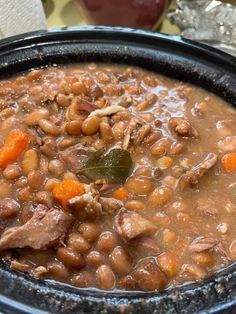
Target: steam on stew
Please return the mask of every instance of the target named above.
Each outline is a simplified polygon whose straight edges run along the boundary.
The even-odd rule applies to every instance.
[[[121,66],[99,65],[92,64],[77,66],[35,70],[10,80],[0,81],[0,231],[0,248],[3,258],[8,260],[12,269],[28,273],[38,278],[49,278],[69,283],[78,287],[92,287],[108,290],[116,289],[133,290],[156,290],[194,280],[199,280],[214,272],[236,258],[236,112],[219,98],[198,88],[138,69]]]

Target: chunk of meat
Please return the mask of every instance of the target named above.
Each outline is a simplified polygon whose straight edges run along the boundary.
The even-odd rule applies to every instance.
[[[139,145],[140,145],[145,138],[150,132],[151,130],[151,126],[147,124],[148,125],[145,125],[141,126],[141,127],[136,133],[134,136],[134,145],[138,146]]]
[[[41,146],[43,143],[42,139],[38,134],[36,130],[32,129],[28,129],[29,138],[32,145],[35,146]]]
[[[139,236],[147,236],[152,235],[157,231],[157,227],[151,222],[145,218],[135,212],[129,211],[124,208],[122,208],[116,216],[115,215],[114,226],[116,231],[119,235],[124,241],[129,241]]]
[[[113,214],[119,209],[123,206],[123,203],[113,198],[99,197],[99,195],[94,195],[93,193],[89,192],[88,193],[72,198],[68,201],[67,206],[77,218],[83,220],[100,216],[109,214]]]
[[[134,269],[131,274],[134,279],[135,279],[139,286],[142,290],[147,291],[159,290],[165,288],[165,287],[167,283],[167,277],[165,273],[161,270],[157,263],[157,260],[153,257],[148,257],[139,261],[135,268]]]
[[[117,105],[111,105],[105,108],[101,109],[99,109],[95,110],[89,114],[89,117],[94,116],[100,117],[109,116],[118,112],[126,110],[125,109],[125,108],[121,106]]]
[[[70,199],[67,203],[67,206],[72,212],[76,217],[83,220],[87,218],[91,218],[102,215],[102,207],[100,203],[98,201],[98,196],[94,197],[91,192],[78,196],[74,196],[76,197]]]
[[[169,128],[175,132],[178,136],[187,137],[191,137],[198,138],[199,136],[198,132],[197,131],[190,123],[185,117],[174,117],[169,120]]]
[[[189,249],[190,251],[195,253],[196,251],[197,253],[201,252],[214,248],[219,242],[218,240],[214,238],[202,237],[198,237],[189,245]]]
[[[236,136],[228,136],[218,142],[217,145],[220,152],[227,152],[236,151]]]
[[[91,113],[92,112],[98,109],[99,109],[99,107],[93,103],[86,100],[78,96],[78,97],[73,98],[72,103],[72,105],[83,119],[87,118]]]
[[[64,239],[73,220],[70,215],[59,210],[53,208],[49,210],[46,206],[40,204],[37,207],[31,219],[22,226],[13,227],[6,230],[2,235],[0,239],[0,250],[3,250],[13,248],[20,248],[27,247],[35,249],[46,249],[50,247],[54,246],[58,244]]]
[[[78,171],[78,169],[82,167],[87,160],[89,156],[89,154],[94,152],[96,151],[94,148],[90,147],[86,147],[81,144],[77,144],[63,151],[58,154],[60,159],[66,166],[69,170],[74,171]]]
[[[141,122],[134,118],[132,118],[129,123],[125,131],[125,135],[122,146],[123,149],[127,149],[131,141],[135,135],[135,133],[136,135],[138,130],[142,125],[142,123]]]
[[[202,199],[200,199],[197,203],[196,210],[208,216],[215,217],[218,215],[218,209],[216,207],[215,202],[210,199],[206,198]]]
[[[123,202],[114,198],[101,197],[100,196],[99,201],[102,206],[103,212],[109,214],[113,214],[123,206]]]
[[[209,153],[204,160],[204,161],[193,167],[188,171],[180,177],[178,184],[181,190],[182,190],[189,186],[193,186],[197,184],[198,184],[199,180],[208,170],[214,166],[217,160],[217,155],[214,153]]]
[[[159,246],[158,245],[155,240],[149,237],[140,237],[142,238],[135,239],[129,242],[129,244],[134,246],[138,249],[142,250],[142,252],[144,251],[150,254],[154,254],[156,255],[160,254],[161,251]]]

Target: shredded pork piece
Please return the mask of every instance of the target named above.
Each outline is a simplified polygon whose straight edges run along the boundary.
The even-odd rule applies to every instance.
[[[122,208],[116,216],[114,222],[115,230],[124,241],[129,241],[134,239],[139,236],[147,236],[152,235],[157,231],[157,227],[150,221],[135,212],[133,212],[129,211],[124,208]]]
[[[169,125],[170,129],[171,129],[177,133],[177,135],[184,137],[193,137],[198,138],[199,136],[197,131],[190,123],[185,117],[174,117],[169,120]]]
[[[109,116],[116,113],[123,111],[125,111],[125,108],[121,106],[117,105],[111,105],[103,109],[99,109],[95,110],[89,114],[89,117],[94,116],[100,117]]]
[[[127,149],[130,143],[132,136],[133,133],[136,129],[138,125],[141,125],[139,121],[137,119],[133,118],[132,118],[129,123],[125,131],[125,135],[122,146],[123,149]]]
[[[45,206],[40,204],[37,207],[31,219],[22,226],[13,227],[6,230],[2,235],[0,239],[0,250],[3,250],[13,248],[22,248],[27,247],[32,248],[36,250],[41,249],[46,249],[55,246],[61,242],[65,237],[73,220],[71,215],[59,210],[53,208],[49,209]]]
[[[71,209],[73,214],[78,218],[82,220],[89,218],[92,218],[104,215],[113,214],[123,206],[122,202],[113,198],[99,197],[99,195],[96,195],[90,192],[79,196],[77,196],[69,200],[67,206]]]
[[[134,145],[138,146],[139,145],[140,145],[145,138],[150,132],[151,130],[151,126],[149,125],[143,125],[137,132],[134,137]]]
[[[204,160],[204,161],[193,167],[188,171],[180,177],[178,184],[180,188],[180,190],[184,190],[186,187],[191,186],[198,184],[199,180],[208,170],[214,166],[217,160],[217,155],[214,153],[209,153]]]
[[[58,154],[61,161],[72,171],[78,171],[78,169],[82,167],[87,160],[90,153],[96,152],[96,150],[92,147],[88,147],[84,146],[81,144],[77,144],[71,147],[70,147],[63,151]]]

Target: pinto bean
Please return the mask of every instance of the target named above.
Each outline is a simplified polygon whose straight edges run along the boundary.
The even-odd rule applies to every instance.
[[[21,188],[23,189],[19,190],[18,194],[18,198],[20,202],[28,202],[32,200],[33,200],[34,195],[30,189],[30,187],[24,187],[26,188]]]
[[[58,144],[59,148],[63,150],[67,148],[76,144],[77,143],[77,139],[73,137],[68,137],[61,139]]]
[[[113,139],[113,134],[112,129],[108,123],[102,121],[100,124],[100,132],[101,138],[104,142],[105,143],[107,144],[112,143]]]
[[[54,178],[50,179],[48,179],[44,187],[46,191],[52,191],[55,186],[60,182],[58,179]]]
[[[93,242],[96,240],[101,232],[100,226],[98,224],[94,223],[82,223],[81,225],[80,223],[78,230],[87,241],[92,243]]]
[[[34,126],[38,125],[39,121],[39,120],[44,119],[48,119],[49,117],[49,110],[45,108],[41,108],[36,110],[35,110],[28,114],[26,116],[24,119],[24,123],[28,125],[29,126]]]
[[[52,197],[51,193],[50,193],[46,191],[41,191],[37,193],[36,194],[34,198],[34,201],[40,204],[42,204],[50,208],[51,207],[52,207],[53,200]]]
[[[124,275],[128,273],[130,270],[132,266],[132,259],[131,257],[122,247],[118,246],[114,248],[109,257],[109,259],[111,266],[114,271],[120,275]]]
[[[47,175],[49,171],[48,170],[48,159],[43,157],[41,157],[40,162],[40,168],[41,172],[45,175]]]
[[[19,176],[20,178],[21,172],[21,168],[17,165],[8,165],[3,171],[3,176],[8,180],[13,180],[18,178]]]
[[[13,200],[9,198],[5,198],[0,200],[0,218],[6,218],[13,217],[17,215],[20,209],[20,204],[14,200]]]
[[[73,120],[67,123],[65,128],[67,133],[68,134],[73,136],[77,136],[81,134],[81,131],[82,121],[78,120]]]
[[[139,195],[148,195],[153,189],[153,185],[152,181],[148,178],[144,177],[132,177],[128,179],[126,183],[126,188],[130,191],[135,193]]]
[[[166,154],[170,146],[170,139],[167,138],[163,138],[159,140],[151,147],[151,154],[152,154],[156,156],[161,156]]]
[[[192,258],[194,262],[198,265],[205,267],[208,267],[213,265],[215,261],[213,255],[213,254],[208,251],[202,251],[204,252],[194,253],[193,252]]]
[[[175,232],[168,229],[164,229],[163,232],[163,241],[166,245],[170,245],[175,243],[177,240],[177,236]]]
[[[199,280],[205,277],[206,277],[207,273],[202,267],[194,264],[184,264],[182,270],[183,273],[187,273],[190,277],[190,278],[195,280]]]
[[[105,261],[104,257],[100,252],[96,251],[92,251],[87,255],[86,259],[86,263],[90,266],[93,267],[97,267],[103,264]]]
[[[145,209],[145,205],[142,201],[134,200],[130,200],[132,201],[127,201],[125,204],[125,208],[129,209],[127,210],[136,211],[143,211]]]
[[[5,120],[5,119],[10,117],[14,115],[16,113],[16,109],[11,107],[4,109],[0,112],[0,118],[1,120]]]
[[[98,280],[100,289],[105,290],[112,290],[115,286],[116,281],[115,276],[112,270],[109,266],[105,265],[100,265],[96,272],[96,273]]]
[[[105,231],[107,232],[103,232],[99,237],[97,243],[97,247],[98,251],[103,252],[107,252],[105,253],[111,252],[111,250],[115,247],[116,243],[117,240],[115,234],[109,231]]]
[[[56,262],[51,262],[47,264],[48,275],[54,279],[61,281],[66,281],[66,280],[68,277],[68,272],[66,268],[62,263]]]
[[[71,233],[69,236],[68,241],[68,245],[73,249],[81,253],[83,253],[87,252],[91,249],[91,245],[83,236],[78,233]]]
[[[45,177],[41,171],[39,170],[33,170],[29,172],[28,176],[28,180],[29,186],[33,189],[37,190],[37,189],[41,188],[42,184],[43,185],[45,178]]]
[[[71,87],[71,90],[74,95],[87,95],[87,89],[84,83],[80,82],[74,82]]]
[[[39,127],[47,134],[54,136],[58,136],[60,133],[60,128],[58,127],[48,120],[44,119],[40,119],[38,122]]]
[[[172,144],[170,148],[170,155],[177,155],[183,152],[184,148],[185,148],[184,144],[183,144],[179,142],[176,142]]]
[[[124,137],[126,125],[125,124],[123,121],[120,121],[115,124],[114,125],[112,129],[114,137],[117,140],[122,139]]]
[[[57,177],[63,174],[65,170],[64,167],[63,163],[59,160],[55,159],[56,160],[51,160],[48,165],[49,172],[55,176]]]
[[[98,138],[93,144],[93,146],[96,150],[100,150],[104,148],[105,146],[105,145],[104,141]]]
[[[40,70],[32,70],[32,71],[28,73],[27,77],[29,81],[35,81],[40,79],[43,75],[43,70],[39,69]]]
[[[43,145],[41,146],[40,147],[41,152],[47,156],[51,157],[55,157],[56,155],[56,144],[53,138],[48,136],[47,136],[43,138]]]
[[[118,282],[118,284],[122,289],[127,290],[138,290],[138,286],[136,281],[135,280],[131,275],[127,275],[122,277],[121,277]]]
[[[84,267],[85,266],[85,262],[81,254],[70,248],[64,247],[59,247],[57,250],[57,256],[60,261],[66,266],[72,267],[78,269],[80,269]]]
[[[145,291],[159,290],[165,288],[165,287],[167,283],[167,278],[165,274],[159,267],[155,258],[151,257],[147,257],[139,261],[138,263],[132,272],[132,276],[137,282],[141,289]]]
[[[156,212],[156,213],[152,218],[152,220],[162,226],[166,226],[170,224],[171,220],[169,216],[166,213],[162,212]]]
[[[56,101],[58,105],[64,107],[68,107],[70,104],[70,98],[64,94],[58,94],[56,97]]]
[[[179,264],[177,260],[173,254],[169,252],[168,252],[160,255],[157,259],[158,264],[163,271],[171,278],[173,278],[177,273],[179,269]]]
[[[33,149],[30,149],[26,151],[23,157],[22,164],[22,169],[24,174],[27,175],[28,175],[30,171],[35,170],[37,170],[39,166],[39,161],[37,151]]]
[[[0,181],[0,199],[7,198],[7,197],[11,197],[12,195],[12,184],[4,182],[5,181]]]
[[[95,279],[92,273],[86,271],[82,271],[82,272],[74,274],[71,278],[71,284],[74,286],[82,288],[86,288],[91,287],[93,286],[95,282]]]
[[[66,180],[71,180],[78,181],[78,179],[74,173],[68,171],[63,175],[63,179]]]
[[[17,188],[21,188],[26,187],[26,186],[28,183],[27,178],[23,176],[21,176],[16,182],[16,186]]]
[[[152,168],[150,167],[145,166],[147,167],[141,167],[137,168],[136,172],[135,170],[135,175],[138,176],[144,176],[151,177],[152,175]]]
[[[99,129],[100,122],[100,118],[96,116],[91,116],[84,120],[82,124],[82,130],[83,134],[88,135],[92,135],[96,133]]]
[[[162,206],[168,203],[171,199],[173,195],[172,189],[166,186],[160,186],[155,189],[149,197],[148,200],[148,205],[152,207],[157,207]]]

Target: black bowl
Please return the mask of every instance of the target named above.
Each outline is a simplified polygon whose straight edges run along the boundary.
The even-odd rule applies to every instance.
[[[224,53],[179,37],[122,28],[94,27],[84,27],[61,30],[42,31],[21,35],[0,41],[0,77],[4,78],[29,69],[49,65],[82,62],[107,62],[134,65],[200,86],[220,96],[234,106],[236,102],[236,59]],[[9,313],[110,313],[200,313],[212,313],[221,312],[234,313],[236,309],[236,266],[233,264],[203,282],[190,284],[160,292],[126,292],[120,291],[110,292],[93,289],[81,289],[50,281],[36,280],[29,276],[10,270],[7,264],[1,261],[0,274],[0,312]]]

